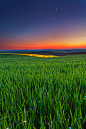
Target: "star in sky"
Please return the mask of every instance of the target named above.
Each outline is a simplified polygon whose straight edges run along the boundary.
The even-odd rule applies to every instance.
[[[57,9],[58,8],[54,9],[57,10]]]

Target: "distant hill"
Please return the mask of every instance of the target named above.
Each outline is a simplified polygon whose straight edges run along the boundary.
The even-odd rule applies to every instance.
[[[8,50],[0,51],[0,53],[16,53],[29,54],[36,54],[47,55],[51,55],[62,56],[71,55],[82,54],[86,54],[86,49],[42,49],[38,50]]]
[[[38,49],[34,50],[0,50],[0,53],[3,53],[1,52],[6,53],[14,53],[27,52],[41,52],[39,51],[43,52],[44,51],[49,52],[62,53],[68,53],[81,52],[86,52],[86,49]]]

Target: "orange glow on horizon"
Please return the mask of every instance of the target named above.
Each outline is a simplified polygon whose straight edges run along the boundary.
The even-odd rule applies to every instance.
[[[41,35],[30,37],[14,38],[4,38],[0,40],[0,50],[19,50],[23,49],[22,50],[28,49],[32,50],[30,49],[86,49],[86,30],[84,29],[85,30],[81,29],[83,30],[77,30],[62,32],[64,33],[59,32],[59,34],[55,32],[56,33],[51,34],[53,33],[49,34]]]
[[[1,48],[1,50],[25,50],[28,49],[28,50],[34,50],[34,49],[86,49],[86,45],[80,45],[78,46],[78,45],[73,45],[71,46],[71,45],[60,45],[58,44],[57,46],[52,46],[50,45],[50,46],[48,46],[46,45],[46,46],[42,46],[42,45],[39,46],[39,45],[36,45],[36,46],[31,46],[32,45],[24,46],[22,45],[22,46],[18,45],[14,47],[15,46],[7,47],[5,48],[3,47]],[[29,47],[28,46],[29,46]]]

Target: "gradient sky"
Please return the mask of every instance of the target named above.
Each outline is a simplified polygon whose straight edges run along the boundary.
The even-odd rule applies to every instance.
[[[65,49],[82,48],[86,48],[86,0],[0,0],[0,50],[10,50],[29,49]]]

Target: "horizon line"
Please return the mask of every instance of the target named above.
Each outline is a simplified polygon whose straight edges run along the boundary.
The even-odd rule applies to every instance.
[[[86,48],[68,48],[64,49],[16,49],[8,50],[10,49],[5,50],[4,48],[4,50],[0,50],[1,51],[20,51],[31,50],[29,51],[36,50],[81,50],[86,49]]]

